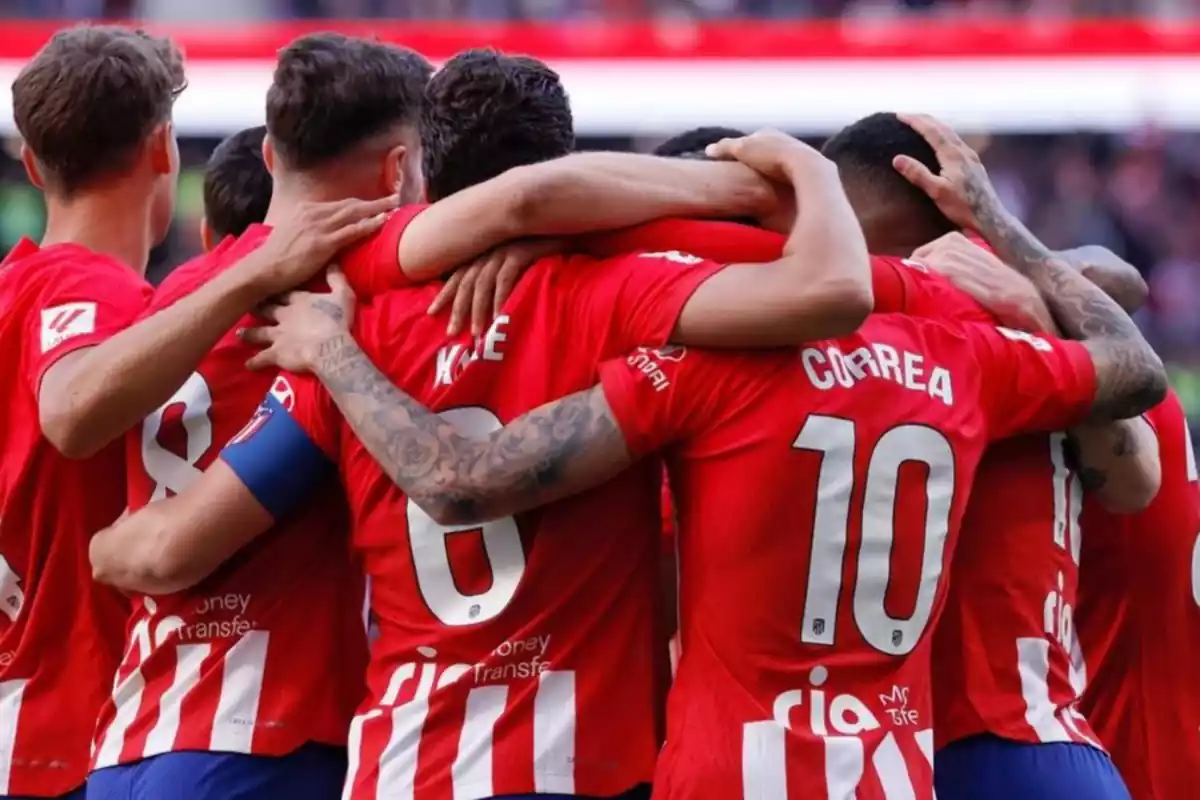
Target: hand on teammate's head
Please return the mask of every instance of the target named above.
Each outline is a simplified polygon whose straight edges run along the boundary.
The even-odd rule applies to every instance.
[[[980,228],[977,215],[983,207],[996,207],[999,203],[978,153],[961,139],[949,125],[929,115],[919,114],[899,114],[899,118],[919,133],[934,149],[940,168],[937,175],[919,161],[908,156],[900,155],[893,160],[893,167],[905,178],[928,195],[947,218],[964,229],[976,230]]]
[[[277,368],[297,372],[307,372],[314,368],[331,341],[348,334],[353,320],[356,298],[339,267],[331,265],[326,274],[330,291],[323,293],[296,291],[287,293],[276,302],[261,307],[256,315],[271,324],[240,330],[239,335],[244,342],[265,348],[246,362],[249,369]]]

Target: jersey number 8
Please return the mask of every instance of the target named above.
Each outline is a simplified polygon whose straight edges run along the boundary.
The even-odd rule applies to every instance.
[[[853,617],[864,640],[878,651],[902,656],[914,650],[930,621],[937,594],[955,487],[955,460],[949,441],[938,431],[922,425],[901,425],[886,432],[876,443],[870,455],[864,489],[856,492],[854,466],[857,433],[851,420],[814,414],[807,419],[792,447],[821,454],[808,580],[800,639],[804,644],[834,645],[851,513],[859,517],[861,533],[853,598]],[[925,508],[920,578],[912,614],[907,618],[894,618],[888,613],[885,602],[891,577],[890,565],[895,539],[895,518],[901,465],[908,462],[924,465],[928,471],[922,503]],[[860,498],[861,509],[851,510],[851,498]]]
[[[524,572],[525,558],[516,521],[510,516],[481,525],[447,527],[439,525],[410,500],[407,504],[407,519],[410,544],[418,587],[430,611],[446,626],[464,626],[482,623],[498,616],[513,598]],[[489,589],[469,596],[458,589],[450,562],[447,542],[451,537],[476,532],[480,535],[490,568],[492,580]],[[440,411],[439,416],[465,434],[477,436],[488,435],[504,426],[494,413],[478,406]]]

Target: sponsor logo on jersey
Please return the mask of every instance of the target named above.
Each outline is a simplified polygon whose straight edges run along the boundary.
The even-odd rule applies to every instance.
[[[639,257],[644,258],[654,258],[663,259],[678,264],[686,266],[691,266],[702,263],[704,259],[694,255],[675,250],[670,251],[640,253]]]
[[[283,407],[286,411],[291,412],[295,404],[295,393],[289,382],[282,376],[278,376],[269,391],[270,395],[276,399]]]
[[[41,348],[43,353],[48,352],[69,339],[81,335],[89,334],[95,331],[97,308],[95,302],[73,302],[45,309],[41,313]]]
[[[879,694],[879,700],[894,725],[916,725],[919,720],[918,712],[908,708],[909,702],[909,688],[893,685],[890,694]]]
[[[271,417],[272,413],[271,408],[261,404],[252,417],[241,430],[230,439],[227,445],[233,445],[240,444],[250,439],[262,429]]]

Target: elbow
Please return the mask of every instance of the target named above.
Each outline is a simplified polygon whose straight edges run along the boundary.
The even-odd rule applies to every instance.
[[[1148,466],[1138,474],[1127,479],[1107,486],[1097,494],[1098,501],[1109,512],[1122,514],[1137,513],[1147,508],[1157,495],[1161,484],[1161,473],[1156,460],[1152,469]]]
[[[125,547],[118,553],[112,543],[107,540],[105,531],[92,538],[89,549],[93,580],[127,592],[154,595],[168,594],[191,588],[203,578],[177,549],[169,546],[145,547]],[[154,534],[148,531],[139,533],[139,537]]]
[[[39,413],[39,422],[41,430],[46,439],[64,456],[70,459],[85,459],[97,454],[109,441],[94,435],[90,428],[89,421],[79,409],[70,407],[63,403],[53,402],[47,403],[43,400],[40,404]]]
[[[874,309],[874,298],[870,280],[862,281],[847,279],[840,279],[830,283],[825,292],[822,305],[826,312],[824,316],[827,321],[828,331],[822,338],[835,338],[852,334],[862,325]]]

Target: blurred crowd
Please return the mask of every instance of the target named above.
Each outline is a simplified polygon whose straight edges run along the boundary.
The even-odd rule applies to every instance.
[[[907,13],[995,14],[1022,14],[1052,16],[1143,16],[1168,17],[1193,16],[1200,8],[1200,0],[207,0],[202,4],[192,0],[0,0],[0,16],[51,18],[139,18],[165,20],[241,21],[286,18],[320,19],[327,18],[453,19],[458,18],[559,20],[566,19],[606,19],[655,16],[719,19],[741,17],[791,17],[888,16]]]

